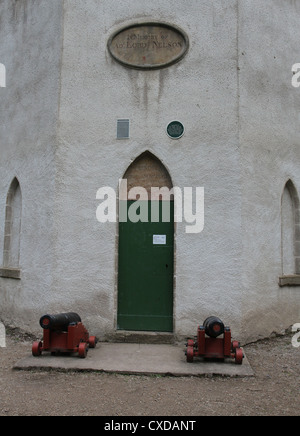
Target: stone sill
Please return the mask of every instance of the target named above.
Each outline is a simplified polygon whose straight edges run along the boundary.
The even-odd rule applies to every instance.
[[[279,278],[279,286],[283,287],[286,286],[300,286],[300,275],[285,275],[280,277]]]
[[[0,270],[0,277],[5,278],[20,280],[21,278],[21,271],[19,268],[15,268],[1,267]]]

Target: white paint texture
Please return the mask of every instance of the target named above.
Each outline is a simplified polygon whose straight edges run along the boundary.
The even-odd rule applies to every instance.
[[[300,193],[300,137],[299,130],[300,92],[291,86],[291,66],[298,61],[300,4],[291,0],[225,0],[190,0],[189,5],[179,0],[150,1],[90,0],[3,0],[0,4],[0,61],[6,65],[8,87],[0,90],[0,153],[0,247],[3,246],[6,196],[11,182],[17,175],[22,191],[22,229],[20,253],[21,281],[0,278],[0,317],[5,322],[32,331],[39,331],[38,318],[45,313],[70,310],[79,312],[88,328],[102,338],[113,339],[116,327],[118,226],[112,223],[101,224],[96,221],[96,191],[103,186],[118,187],[118,182],[134,159],[147,149],[159,158],[170,172],[175,187],[205,187],[205,229],[200,235],[185,234],[185,223],[178,223],[176,229],[175,334],[177,338],[196,334],[197,325],[212,313],[218,315],[231,325],[236,337],[245,341],[270,335],[300,320],[300,287],[278,288],[278,278],[281,274],[281,198],[286,181],[291,178]],[[140,71],[123,68],[110,57],[107,48],[108,38],[121,27],[146,21],[163,21],[182,28],[190,38],[190,49],[183,61],[169,68],[157,71]],[[185,125],[185,135],[177,142],[166,136],[166,127],[171,120],[179,120]],[[130,140],[116,141],[117,119],[130,119]]]

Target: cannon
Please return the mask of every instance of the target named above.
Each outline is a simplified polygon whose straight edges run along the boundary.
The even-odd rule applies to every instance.
[[[206,335],[212,338],[216,338],[223,334],[225,330],[225,328],[224,324],[219,318],[214,316],[210,316],[204,321],[203,326],[205,330]]]
[[[97,340],[95,336],[90,336],[87,330],[82,323],[80,316],[75,313],[62,313],[55,315],[45,315],[40,318],[40,325],[43,330],[43,341],[35,341],[32,346],[32,353],[34,357],[40,357],[43,351],[50,352],[54,355],[62,353],[78,353],[80,358],[86,358],[87,354],[89,348],[96,348]]]
[[[218,359],[223,360],[227,358],[235,359],[235,363],[240,365],[243,363],[244,355],[243,351],[238,341],[232,341],[232,336],[230,327],[225,327],[224,323],[216,316],[211,316],[204,321],[203,325],[199,326],[197,332],[197,336],[193,339],[188,339],[186,346],[187,346],[186,354],[187,362],[192,363],[195,357],[200,357],[206,359]]]

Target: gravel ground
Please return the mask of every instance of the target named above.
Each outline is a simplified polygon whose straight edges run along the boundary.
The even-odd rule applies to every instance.
[[[18,371],[11,369],[17,361],[31,352],[32,338],[11,329],[7,338],[7,348],[0,348],[0,416],[105,416],[112,417],[145,416],[181,417],[237,415],[242,416],[300,416],[300,348],[293,348],[291,341],[293,336],[289,335],[274,338],[247,345],[245,349],[249,361],[256,375],[248,378],[194,377],[190,378],[131,376],[100,373],[39,371]]]

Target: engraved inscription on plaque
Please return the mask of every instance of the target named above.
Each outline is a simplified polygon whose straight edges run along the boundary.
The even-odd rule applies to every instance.
[[[187,35],[182,31],[170,25],[159,23],[147,23],[130,26],[118,32],[109,39],[108,46],[109,51],[113,58],[123,65],[131,68],[144,69],[157,69],[166,67],[180,61],[184,57],[187,52],[189,44]]]

